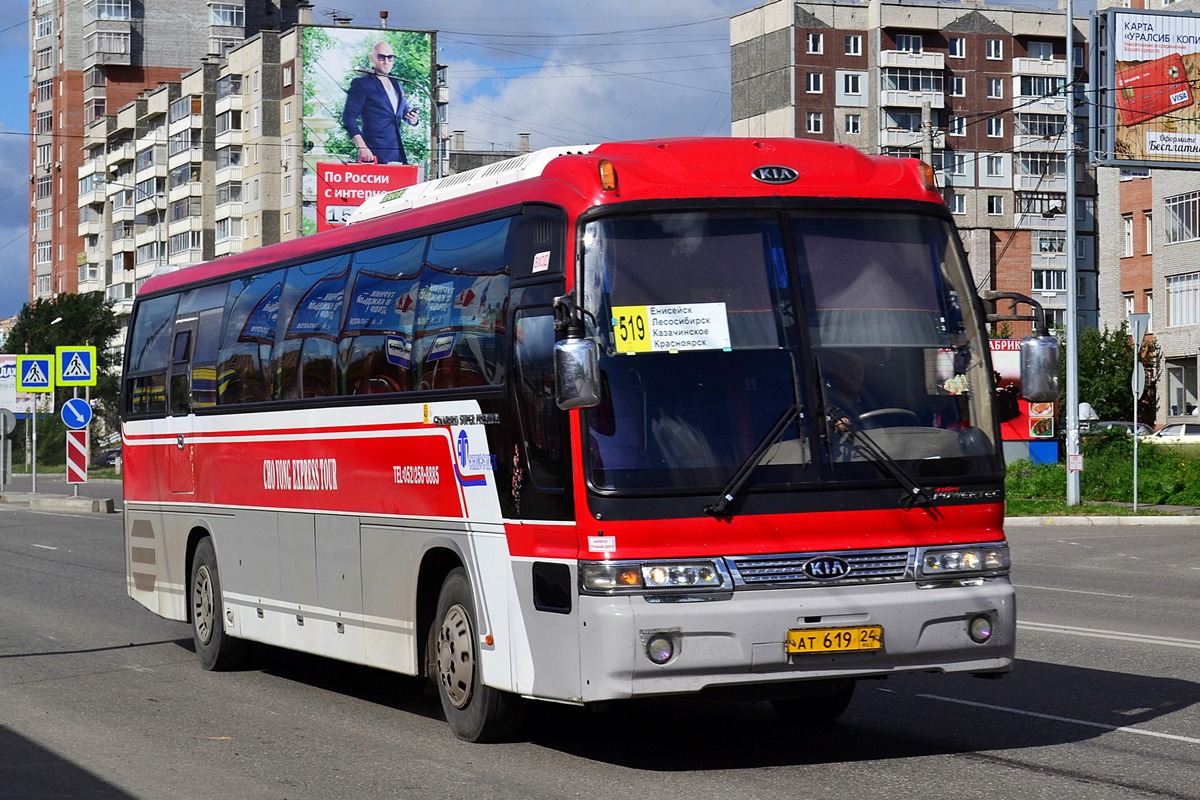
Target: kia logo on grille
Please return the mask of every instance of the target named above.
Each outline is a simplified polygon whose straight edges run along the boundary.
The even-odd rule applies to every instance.
[[[837,557],[819,557],[808,560],[803,566],[804,573],[811,578],[817,580],[830,580],[844,577],[850,573],[851,567],[847,560]]]
[[[797,171],[789,167],[781,166],[762,166],[753,170],[752,174],[754,178],[762,182],[770,184],[785,184],[793,182],[798,179],[798,175]]]

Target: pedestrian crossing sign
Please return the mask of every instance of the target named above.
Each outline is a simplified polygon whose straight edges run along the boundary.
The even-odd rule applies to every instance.
[[[95,386],[97,382],[96,369],[96,348],[92,346],[60,346],[56,348],[57,360],[57,370],[56,381],[59,386]]]
[[[40,392],[44,393],[54,391],[54,356],[48,355],[17,355],[17,391],[31,393]]]

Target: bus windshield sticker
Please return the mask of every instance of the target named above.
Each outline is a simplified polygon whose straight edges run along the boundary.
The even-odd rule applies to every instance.
[[[725,302],[669,305],[619,306],[613,308],[613,335],[617,352],[630,354],[663,351],[730,349],[731,345]]]
[[[548,270],[550,266],[551,251],[542,251],[534,255],[531,270],[532,273],[539,273]]]
[[[599,536],[588,536],[588,551],[594,553],[616,552],[616,542],[614,536],[597,535]]]
[[[434,361],[447,357],[453,352],[456,339],[456,334],[452,332],[438,335],[434,340],[425,359],[426,362]]]

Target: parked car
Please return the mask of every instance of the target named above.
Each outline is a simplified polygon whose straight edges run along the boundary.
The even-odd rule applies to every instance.
[[[1187,423],[1169,423],[1164,425],[1151,435],[1142,437],[1143,441],[1166,445],[1195,445],[1200,446],[1200,422],[1191,422]]]
[[[117,460],[121,455],[121,446],[102,448],[92,455],[90,466],[93,468],[103,468],[115,466]]]
[[[1122,429],[1128,434],[1132,434],[1134,430],[1134,423],[1129,421],[1095,421],[1087,423],[1086,433],[1097,433],[1104,430],[1115,429]],[[1140,438],[1151,434],[1155,431],[1152,426],[1146,423],[1137,423],[1137,434]]]

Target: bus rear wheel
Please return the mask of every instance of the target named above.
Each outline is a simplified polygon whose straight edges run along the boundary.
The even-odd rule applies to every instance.
[[[194,553],[189,585],[193,639],[196,652],[204,669],[218,671],[236,668],[244,662],[246,643],[228,635],[224,630],[223,623],[224,612],[220,580],[215,553],[211,538],[205,537],[198,544]]]
[[[430,635],[431,661],[438,693],[447,722],[458,738],[472,742],[494,742],[511,738],[519,731],[523,715],[523,704],[519,697],[484,685],[481,679],[480,648],[476,613],[470,584],[464,569],[456,568],[448,574],[441,589],[433,628]]]

